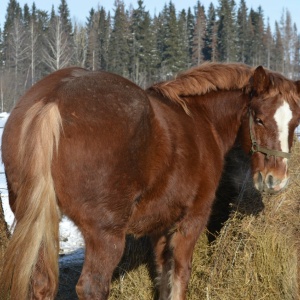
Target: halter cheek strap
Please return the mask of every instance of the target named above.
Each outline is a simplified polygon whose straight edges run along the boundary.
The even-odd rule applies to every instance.
[[[291,157],[291,153],[281,151],[277,150],[270,149],[260,146],[257,142],[255,138],[254,133],[252,130],[253,122],[253,117],[251,113],[251,111],[249,111],[249,124],[251,143],[251,148],[250,153],[253,154],[257,152],[260,152],[264,154],[269,158],[270,156],[281,157],[289,159]]]

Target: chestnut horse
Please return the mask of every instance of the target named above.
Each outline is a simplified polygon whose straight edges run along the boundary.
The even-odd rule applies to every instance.
[[[257,189],[269,192],[278,192],[286,186],[289,178],[287,161],[289,157],[293,139],[293,134],[300,118],[299,99],[300,83],[289,80],[260,66],[256,69],[240,64],[212,64],[203,65],[179,75],[176,79],[156,84],[144,91],[131,82],[117,75],[105,72],[92,72],[77,67],[60,70],[46,77],[32,87],[20,100],[11,113],[3,132],[2,153],[6,173],[10,204],[16,219],[15,229],[4,259],[1,287],[2,299],[54,299],[58,285],[59,222],[63,213],[73,220],[82,233],[85,241],[85,260],[81,276],[76,288],[79,299],[108,299],[111,278],[124,250],[126,233],[138,236],[149,235],[152,239],[156,261],[160,299],[185,300],[190,275],[193,250],[198,237],[207,224],[215,194],[222,173],[225,156],[237,141],[247,153],[252,152],[251,159],[254,183]]]

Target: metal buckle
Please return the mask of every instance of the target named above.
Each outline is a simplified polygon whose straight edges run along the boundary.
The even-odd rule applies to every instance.
[[[258,146],[257,142],[252,142],[252,146],[250,150],[250,152],[252,155],[257,152],[258,152]]]

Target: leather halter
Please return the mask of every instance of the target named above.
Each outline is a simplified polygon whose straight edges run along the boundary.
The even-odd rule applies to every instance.
[[[253,154],[257,152],[260,152],[266,155],[267,158],[271,157],[269,156],[281,157],[289,159],[291,155],[291,153],[277,150],[270,149],[260,146],[257,142],[255,138],[254,133],[252,130],[253,122],[253,117],[250,110],[249,111],[249,124],[251,143],[252,143],[250,153]]]

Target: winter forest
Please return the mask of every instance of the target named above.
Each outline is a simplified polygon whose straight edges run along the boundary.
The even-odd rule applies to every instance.
[[[200,2],[195,0],[195,6],[178,12],[173,2],[166,3],[162,11],[153,16],[149,13],[142,0],[136,0],[134,7],[125,7],[123,0],[116,0],[112,12],[106,11],[104,7],[91,8],[84,25],[71,20],[67,0],[61,0],[59,7],[52,7],[51,12],[40,10],[34,3],[31,8],[26,4],[22,8],[16,0],[10,0],[7,5],[6,18],[0,32],[0,111],[10,111],[20,95],[33,84],[44,76],[58,69],[71,65],[75,65],[94,70],[102,69],[116,73],[128,78],[144,88],[155,82],[167,79],[179,72],[207,61],[240,62],[255,66],[261,65],[284,74],[290,78],[300,78],[300,36],[288,10],[283,11],[281,19],[269,25],[268,16],[264,15],[262,6],[255,10],[247,8],[245,0],[240,0],[238,4],[233,0],[220,0],[216,8],[212,3],[206,8]]]

